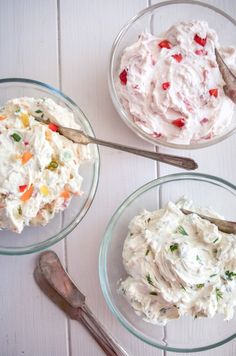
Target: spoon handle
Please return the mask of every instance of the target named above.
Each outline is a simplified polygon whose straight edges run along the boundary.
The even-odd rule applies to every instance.
[[[129,356],[126,352],[110,334],[105,330],[104,326],[100,323],[86,304],[84,295],[73,282],[68,274],[65,270],[55,252],[49,250],[40,254],[37,265],[35,276],[37,282],[43,291],[65,312],[73,319],[81,322],[89,331],[108,356]]]
[[[196,162],[193,159],[186,157],[172,155],[160,153],[140,149],[120,144],[107,141],[93,137],[87,135],[82,131],[61,126],[59,126],[59,133],[66,137],[74,142],[87,145],[88,144],[93,143],[115,149],[127,152],[165,163],[181,168],[189,170],[195,170],[198,166]]]
[[[89,137],[89,139],[91,143],[95,143],[100,145],[127,152],[137,155],[165,163],[181,168],[189,170],[194,170],[198,167],[196,162],[192,159],[185,157],[178,156],[160,153],[144,150],[120,144],[102,140],[97,138]]]
[[[107,332],[103,326],[97,319],[90,310],[86,304],[82,308],[82,312],[78,320],[82,322],[89,330],[90,332],[107,355],[112,356],[128,356],[127,352],[123,349],[113,337]]]

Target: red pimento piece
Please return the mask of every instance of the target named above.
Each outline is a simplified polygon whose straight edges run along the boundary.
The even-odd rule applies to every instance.
[[[180,63],[183,59],[183,57],[181,53],[177,54],[172,55],[172,56],[176,61]]]
[[[125,69],[120,73],[119,77],[122,85],[126,85],[127,83],[127,70]]]
[[[160,133],[155,131],[155,132],[152,133],[153,138],[159,138],[163,135]]]
[[[21,185],[20,187],[19,185],[19,190],[20,192],[24,192],[27,187],[27,185]]]
[[[213,96],[217,98],[218,96],[218,89],[216,88],[212,89],[210,89],[209,92],[210,96]]]
[[[194,41],[203,47],[206,45],[207,37],[206,38],[202,38],[196,34],[195,33],[194,40]]]
[[[209,120],[208,118],[203,118],[200,122],[202,125],[207,123]]]
[[[198,55],[202,56],[207,55],[208,55],[208,51],[207,51],[204,49],[199,49],[195,51],[195,54]]]
[[[161,48],[165,48],[170,49],[172,47],[170,42],[168,40],[164,40],[162,41],[157,45]]]
[[[58,126],[52,123],[51,122],[48,126],[49,129],[55,132],[59,131],[58,130]]]
[[[162,88],[163,90],[167,90],[170,86],[170,82],[165,82],[163,83],[162,84]]]
[[[182,128],[185,124],[185,119],[183,118],[179,118],[177,119],[172,121],[171,123],[175,126],[179,128]]]

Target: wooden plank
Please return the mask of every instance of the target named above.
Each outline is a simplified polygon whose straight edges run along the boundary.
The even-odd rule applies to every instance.
[[[1,277],[0,310],[0,354],[6,356],[13,356],[17,355],[32,356],[50,355],[65,356],[68,350],[67,327],[67,319],[41,292],[33,280],[33,270],[35,263],[36,255],[14,257],[0,256]],[[0,1],[0,77],[24,77],[36,79],[58,86],[57,20],[57,3],[53,0],[49,1],[45,0],[34,2],[27,0]],[[63,241],[56,246],[55,250],[63,260],[64,254]],[[53,222],[52,231],[56,228]],[[21,239],[21,236],[16,236],[15,239]],[[32,228],[31,233],[35,233]]]
[[[235,137],[232,137],[217,145],[199,150],[188,151],[188,150],[183,151],[160,148],[159,151],[167,153],[180,154],[194,158],[199,164],[198,172],[219,176],[235,183],[236,179],[236,174],[232,164],[236,157],[234,146]],[[166,325],[167,340],[171,338],[177,341],[184,329],[187,341],[189,334],[189,325],[187,321],[183,321],[177,325]],[[236,345],[234,341],[219,348],[201,353],[194,353],[194,355],[199,356],[203,354],[209,356],[214,354],[215,356],[228,355],[234,355],[236,352]],[[218,7],[227,12],[232,16],[234,16],[236,9],[236,3],[228,0],[215,0],[213,1],[203,1]],[[200,339],[200,336],[206,334],[210,336],[211,329],[207,322],[203,323],[200,322],[194,326],[195,333]],[[182,170],[175,168],[171,168],[161,164],[159,172],[161,176],[179,172]],[[176,196],[177,188],[162,192],[162,198],[166,200],[171,197]],[[204,197],[197,195],[192,189],[190,185],[186,190],[186,195],[195,196],[199,202],[199,200],[204,201]],[[172,22],[172,24],[181,18],[181,13],[176,11],[175,19],[171,17],[167,20]],[[223,24],[217,23],[218,29],[221,39],[225,36],[221,30]],[[205,195],[205,200],[210,201],[210,197],[214,201],[214,195],[209,191],[207,191],[207,198]],[[225,329],[229,330],[231,324],[232,334],[234,333],[234,321],[230,324],[225,325]],[[223,322],[218,320],[219,330],[222,330]],[[176,353],[166,352],[166,356],[179,355]],[[202,18],[201,13],[196,13],[195,18]],[[151,0],[152,5],[153,4],[161,1]],[[215,21],[213,17],[211,21]],[[222,207],[217,207],[221,210]]]
[[[61,59],[62,89],[78,103],[89,118],[95,130],[97,136],[109,140],[149,149],[153,147],[143,142],[132,133],[123,123],[113,108],[108,90],[107,81],[108,62],[111,46],[116,35],[126,21],[147,5],[144,0],[138,0],[134,2],[120,1],[93,1],[85,2],[73,0],[67,1],[62,0],[60,8],[61,20]],[[127,332],[114,318],[106,305],[100,289],[98,275],[98,256],[100,243],[106,226],[113,212],[123,200],[128,195],[141,185],[155,177],[155,163],[144,159],[116,151],[101,148],[101,171],[98,191],[94,202],[87,215],[79,226],[67,239],[68,267],[73,278],[80,286],[88,298],[88,303],[93,311],[127,351],[132,355],[161,355],[162,352],[144,344]],[[80,353],[90,355],[96,355],[100,354],[97,347],[85,330],[72,321],[71,326],[71,348],[73,356]]]

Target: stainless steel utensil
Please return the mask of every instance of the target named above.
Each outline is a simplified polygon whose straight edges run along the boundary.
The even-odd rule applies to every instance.
[[[204,219],[209,221],[217,226],[220,231],[227,233],[231,233],[236,234],[236,222],[228,221],[220,219],[207,216],[204,215],[199,213],[187,210],[182,208],[183,209],[180,209],[183,213],[187,215],[191,214],[195,214]]]
[[[52,251],[47,251],[40,254],[34,273],[34,277],[37,283],[44,293],[67,314],[70,318],[81,322],[86,327],[102,349],[106,355],[113,356],[129,356],[126,352],[109,333],[105,330],[103,326],[96,318],[86,304],[85,297],[71,279],[70,277],[64,269],[56,253]]]
[[[71,140],[76,143],[84,144],[85,145],[93,143],[100,145],[127,152],[168,164],[181,168],[188,170],[194,170],[198,168],[197,164],[194,160],[190,158],[160,153],[144,150],[138,149],[136,148],[98,139],[87,135],[82,131],[69,128],[57,125],[58,127],[58,132],[67,138]],[[42,123],[48,123],[39,118],[34,118],[38,121]]]
[[[224,61],[218,50],[215,47],[215,50],[216,60],[219,67],[219,69],[224,80],[226,84],[224,87],[224,91],[227,96],[236,104],[236,77],[232,71],[229,68]]]
[[[100,145],[127,152],[148,158],[165,163],[181,168],[188,170],[195,170],[198,166],[196,162],[192,159],[185,157],[177,156],[168,154],[164,154],[145,150],[138,149],[136,148],[98,139],[87,135],[82,131],[64,127],[59,126],[59,132],[66,137],[74,142],[83,144],[88,145],[86,144],[94,143]]]

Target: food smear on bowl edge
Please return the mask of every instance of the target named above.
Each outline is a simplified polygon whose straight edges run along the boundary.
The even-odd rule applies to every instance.
[[[220,232],[217,226],[204,219],[200,218],[197,214],[184,215],[179,208],[183,208],[214,217],[223,218],[211,208],[195,208],[192,201],[182,198],[177,203],[169,202],[164,208],[150,212],[146,210],[132,219],[129,225],[129,231],[124,243],[122,256],[125,269],[128,275],[120,284],[119,289],[136,313],[146,321],[155,324],[165,325],[168,321],[180,318],[182,316],[189,315],[195,318],[202,317],[212,318],[219,313],[224,315],[225,320],[233,319],[236,302],[236,235]]]
[[[181,22],[173,26],[164,33],[157,36],[144,32],[140,35],[138,41],[123,50],[115,85],[118,97],[129,119],[146,133],[155,139],[177,144],[189,144],[209,140],[224,133],[226,129],[230,127],[235,109],[235,105],[225,94],[223,88],[225,84],[216,61],[215,48],[217,48],[225,62],[232,70],[236,70],[236,49],[232,47],[220,47],[216,31],[210,28],[206,22],[194,20],[190,22]]]
[[[65,210],[68,206],[73,196],[83,194],[81,187],[83,179],[79,173],[79,168],[82,163],[87,162],[91,159],[90,150],[85,146],[75,144],[57,132],[57,124],[79,129],[79,124],[75,121],[73,113],[65,107],[59,105],[50,98],[40,98],[22,97],[7,101],[5,105],[0,108],[0,229],[7,229],[21,234],[25,226],[45,225],[54,217],[55,213]],[[39,118],[48,121],[48,125],[39,122],[34,118]]]

